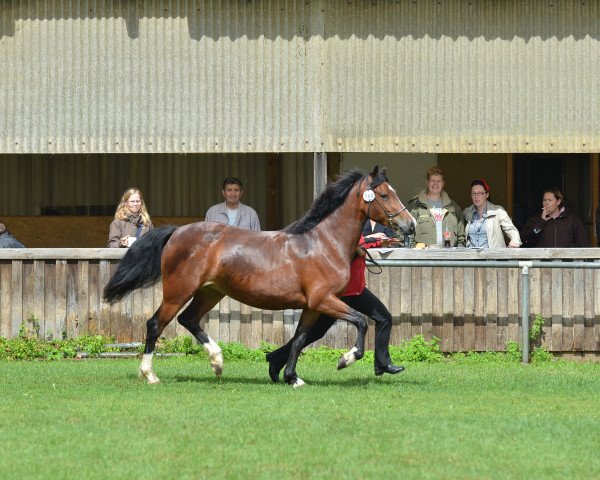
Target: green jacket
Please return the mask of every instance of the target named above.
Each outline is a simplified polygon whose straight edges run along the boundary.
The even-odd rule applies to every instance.
[[[417,243],[423,243],[427,245],[433,245],[437,244],[437,234],[435,221],[427,204],[426,190],[423,190],[420,194],[411,199],[407,207],[409,211],[416,220],[416,231],[414,235],[409,236],[411,248]],[[466,245],[464,216],[461,209],[456,202],[450,199],[446,192],[442,191],[441,197],[443,202],[444,215],[442,225],[442,232],[445,232],[447,228],[451,234],[451,245],[462,247]]]

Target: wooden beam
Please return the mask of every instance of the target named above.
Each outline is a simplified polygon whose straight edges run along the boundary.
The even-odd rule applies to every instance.
[[[513,214],[514,190],[514,167],[513,154],[508,152],[506,159],[506,211],[512,219]]]
[[[414,260],[533,260],[540,259],[549,260],[572,259],[587,259],[600,260],[600,249],[594,248],[535,248],[511,249],[507,248],[495,249],[479,249],[463,248],[447,249],[441,248],[415,249],[397,248],[395,249],[370,249],[370,253],[376,258],[387,259]],[[15,260],[30,262],[37,260],[88,260],[101,261],[120,260],[127,253],[127,248],[21,248],[19,249],[0,249],[0,261]]]
[[[279,153],[272,153],[267,155],[266,183],[267,189],[266,214],[266,223],[265,228],[270,231],[282,229],[282,214],[281,159]]]
[[[341,165],[341,153],[337,152],[327,153],[327,177],[329,181],[334,181],[335,177],[340,173]]]
[[[314,188],[313,192],[315,198],[325,190],[327,183],[327,153],[323,152],[315,152],[313,159],[314,173],[313,180],[314,178],[313,184]]]
[[[595,214],[599,204],[600,164],[600,153],[592,153],[590,157],[590,178],[591,184],[592,206],[592,228],[590,245],[595,247],[598,246],[598,239],[595,232],[597,228],[596,221],[596,216]]]

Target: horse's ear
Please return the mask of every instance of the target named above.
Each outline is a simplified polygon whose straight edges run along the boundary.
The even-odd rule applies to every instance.
[[[388,166],[387,165],[383,167],[379,173],[379,174],[385,178],[387,178],[387,170]]]
[[[374,169],[373,170],[370,174],[371,177],[374,178],[378,175],[379,169],[378,165],[375,165]]]

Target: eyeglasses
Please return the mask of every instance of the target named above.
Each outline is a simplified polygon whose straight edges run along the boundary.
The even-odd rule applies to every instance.
[[[488,192],[473,192],[472,191],[471,196],[475,197],[479,197],[483,196]]]

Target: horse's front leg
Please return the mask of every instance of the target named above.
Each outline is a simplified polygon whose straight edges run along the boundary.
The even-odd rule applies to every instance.
[[[355,344],[351,349],[340,357],[337,368],[342,369],[353,364],[364,356],[365,339],[368,326],[365,317],[359,312],[351,308],[337,297],[332,295],[320,305],[321,311],[326,314],[335,318],[347,321],[357,328],[357,336]]]
[[[351,365],[364,356],[365,341],[368,325],[363,315],[353,309],[346,317],[340,319],[346,320],[354,325],[357,329],[357,336],[355,344],[348,352],[340,356],[338,363],[337,370],[342,369]]]
[[[291,343],[290,351],[284,372],[284,381],[288,384],[295,388],[305,385],[305,382],[296,375],[296,366],[298,358],[302,350],[306,343],[308,333],[310,329],[319,315],[319,313],[305,309],[302,313],[299,323]]]

